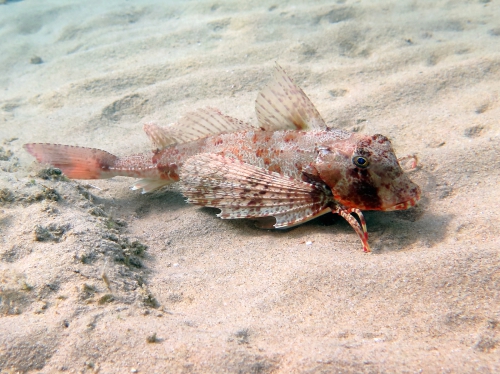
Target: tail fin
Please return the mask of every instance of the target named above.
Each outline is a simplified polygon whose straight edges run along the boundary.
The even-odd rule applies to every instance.
[[[116,175],[112,170],[118,158],[115,156],[105,151],[97,149],[73,146],[43,143],[31,143],[23,145],[26,151],[36,158],[39,163],[46,163],[60,169],[68,177],[74,179],[95,179],[110,178]]]

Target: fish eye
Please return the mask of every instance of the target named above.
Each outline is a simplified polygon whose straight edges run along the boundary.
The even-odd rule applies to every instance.
[[[357,166],[361,168],[366,168],[369,166],[369,162],[367,158],[362,156],[356,155],[352,158],[353,163]]]

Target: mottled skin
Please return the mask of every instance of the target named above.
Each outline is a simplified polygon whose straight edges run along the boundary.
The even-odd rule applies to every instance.
[[[330,188],[336,201],[348,208],[357,208],[363,210],[381,210],[385,211],[405,209],[414,205],[420,197],[420,188],[410,180],[401,168],[393,150],[390,142],[385,136],[377,134],[372,136],[353,134],[350,138],[338,142],[333,146],[327,146],[321,149],[314,165],[312,174],[326,183]],[[361,166],[352,161],[361,155],[366,161],[366,165]]]
[[[172,181],[179,181],[179,170],[187,159],[198,153],[211,153],[229,157],[288,176],[306,181],[313,181],[325,184],[331,190],[335,200],[347,208],[357,208],[363,210],[390,210],[405,209],[415,204],[420,195],[420,188],[411,181],[401,168],[389,140],[383,135],[368,136],[339,130],[319,131],[277,131],[273,132],[256,130],[213,136],[190,143],[182,144],[159,151],[153,154],[144,154],[120,158],[110,170],[119,175],[125,174],[140,177],[159,178]],[[360,167],[352,161],[355,156],[364,156],[369,164],[365,167]]]
[[[297,180],[311,183],[320,187],[310,191],[310,209],[300,211],[293,216],[289,215],[282,225],[277,217],[276,227],[293,226],[330,211],[339,214],[347,220],[356,231],[363,242],[365,251],[369,251],[367,229],[361,210],[393,210],[406,209],[414,205],[420,197],[420,189],[407,176],[400,167],[389,140],[381,135],[370,136],[338,130],[314,131],[271,131],[251,130],[212,136],[148,153],[132,155],[119,158],[104,151],[88,148],[43,144],[28,144],[25,148],[41,162],[46,162],[61,169],[71,178],[109,178],[117,175],[146,178],[136,184],[136,188],[148,187],[152,189],[180,180],[180,171],[186,161],[199,154],[211,154],[241,161],[247,164]],[[238,193],[242,203],[232,207],[233,211],[222,212],[219,216],[223,218],[249,218],[269,215],[275,216],[274,211],[261,208],[268,198],[264,190],[252,195],[251,188]],[[225,204],[222,198],[206,198],[211,192],[200,185],[194,193],[185,193],[191,203],[220,208]],[[72,160],[72,154],[88,154],[84,162],[79,159]],[[361,228],[350,214],[355,212],[360,218]],[[362,166],[355,162],[361,156],[366,163]],[[292,189],[288,203],[293,211]],[[242,212],[242,206],[252,206]],[[260,226],[271,228],[273,223]]]
[[[98,149],[48,144],[29,143],[25,145],[26,150],[40,161],[60,168],[68,177],[78,179],[110,178],[117,175],[143,178],[134,184],[133,188],[149,192],[171,183],[180,181],[182,191],[191,203],[219,208],[221,218],[274,218],[263,227],[291,227],[328,212],[337,213],[347,220],[360,237],[365,251],[370,251],[365,221],[361,210],[393,210],[406,209],[414,205],[420,197],[420,189],[407,176],[400,167],[389,140],[383,135],[366,135],[328,128],[316,109],[302,90],[295,84],[277,64],[273,81],[260,92],[256,101],[256,111],[260,127],[255,128],[239,120],[226,116],[212,108],[201,109],[187,114],[176,124],[167,127],[145,124],[144,129],[156,148],[153,152],[119,157]],[[359,215],[359,222],[353,217],[352,213]]]

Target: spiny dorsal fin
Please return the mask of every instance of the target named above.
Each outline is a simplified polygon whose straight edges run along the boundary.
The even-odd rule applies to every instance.
[[[325,130],[327,127],[321,116],[305,93],[289,78],[283,68],[276,63],[274,74],[274,80],[259,93],[256,102],[256,110],[259,126],[268,131],[293,130]]]
[[[222,209],[218,217],[225,219],[271,217],[276,217],[275,228],[293,226],[331,211],[329,207],[331,202],[330,197],[321,187],[294,179],[283,175],[230,158],[215,154],[198,154],[187,160],[181,170],[180,176],[182,193],[187,197],[189,203]]]
[[[153,123],[147,123],[143,125],[143,129],[149,138],[153,145],[154,149],[163,149],[171,145],[176,144],[176,140],[173,137],[171,132],[169,132],[167,127],[161,127]]]
[[[174,144],[184,143],[196,140],[212,135],[224,133],[230,133],[245,130],[254,129],[251,125],[232,117],[222,114],[218,109],[208,107],[197,109],[196,111],[187,113],[176,123],[163,127],[152,124],[148,124],[144,125],[144,130],[156,148],[161,149]]]

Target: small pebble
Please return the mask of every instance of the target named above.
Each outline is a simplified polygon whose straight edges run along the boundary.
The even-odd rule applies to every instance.
[[[307,241],[305,244],[309,246],[313,244],[312,241]]]
[[[39,64],[43,63],[43,62],[42,58],[38,56],[35,56],[31,58],[30,61],[31,64]]]

